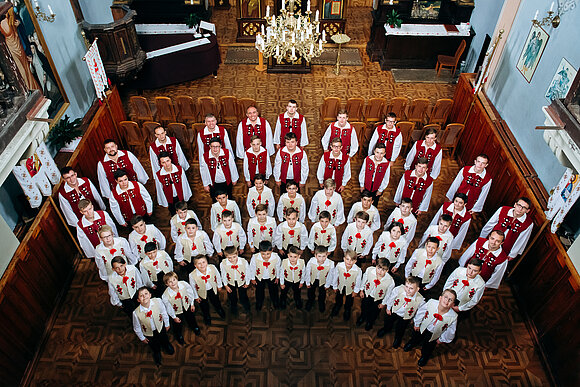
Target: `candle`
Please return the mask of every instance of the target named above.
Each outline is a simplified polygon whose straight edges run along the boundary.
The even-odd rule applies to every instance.
[[[268,5],[266,9],[266,18],[270,17],[269,16],[270,10],[270,6]]]
[[[322,40],[320,40],[319,43],[319,50],[322,51]]]
[[[285,10],[285,0],[282,0],[282,10]]]
[[[263,36],[265,32],[265,28],[264,25],[261,25],[261,33]]]
[[[308,0],[307,3],[307,11],[310,11],[311,5],[311,4],[310,0]],[[552,5],[553,7],[553,2]]]
[[[282,34],[282,42],[285,42],[286,32],[287,31],[283,31]]]
[[[193,0],[190,0],[190,5],[193,5]]]
[[[538,20],[539,13],[539,9],[538,11],[537,9],[533,20]]]
[[[39,4],[38,1],[36,1],[34,2],[35,8],[39,8]]]
[[[550,12],[553,12],[554,4],[554,2],[551,3]]]
[[[313,43],[311,43],[310,47],[310,51],[309,53],[311,57],[313,54],[313,47],[314,47]]]
[[[324,29],[322,32],[322,40],[325,41],[326,41],[326,34]]]
[[[315,21],[318,21],[319,19],[319,11],[317,8],[315,15]]]
[[[276,56],[279,56],[280,52],[279,51],[279,46],[276,46]]]
[[[291,39],[292,43],[295,43],[295,33],[292,33]]]
[[[316,32],[319,33],[320,33],[320,24],[317,24],[316,27]]]
[[[54,15],[54,13],[50,5],[48,4],[47,3],[47,7],[49,11],[50,16],[51,15]]]
[[[295,48],[296,47],[292,46],[292,57],[295,57]]]

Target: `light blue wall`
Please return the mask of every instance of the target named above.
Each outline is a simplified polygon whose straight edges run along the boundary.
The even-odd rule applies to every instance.
[[[481,0],[475,2],[475,7],[470,20],[471,25],[476,34],[471,43],[466,60],[467,65],[466,72],[474,72],[475,67],[484,41],[485,35],[487,34],[493,37],[493,33],[502,8],[505,0]]]
[[[53,23],[39,21],[41,30],[68,98],[70,105],[65,113],[73,118],[83,117],[95,98],[95,93],[86,64],[81,60],[86,52],[86,48],[69,1],[60,0],[49,3],[57,17]],[[45,0],[40,0],[42,10],[48,4]],[[102,0],[92,0],[97,3]]]
[[[516,65],[531,27],[531,20],[538,8],[540,12],[540,18],[547,14],[551,1],[541,0],[522,0],[511,30],[496,74],[490,84],[487,93],[496,108],[507,123],[538,174],[542,182],[548,191],[557,183],[564,170],[543,139],[543,132],[534,128],[543,125],[545,118],[541,107],[550,104],[544,95],[563,56],[577,69],[580,67],[580,7],[578,6],[561,17],[561,23],[558,28],[546,27],[545,31],[550,35],[545,50],[529,84],[517,69]]]
[[[83,13],[84,19],[88,22],[92,24],[107,24],[113,22],[113,19],[110,7],[112,4],[112,0],[79,0],[80,5]]]

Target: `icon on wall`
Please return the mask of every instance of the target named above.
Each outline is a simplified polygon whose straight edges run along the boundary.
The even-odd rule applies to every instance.
[[[540,27],[534,24],[533,24],[528,35],[517,63],[516,67],[524,77],[528,83],[530,82],[548,41],[549,35]]]
[[[546,92],[545,97],[551,102],[552,100],[565,98],[569,91],[573,81],[577,74],[577,70],[563,57],[554,75]]]

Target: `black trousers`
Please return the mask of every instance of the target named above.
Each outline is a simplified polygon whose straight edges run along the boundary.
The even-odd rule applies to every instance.
[[[216,200],[216,191],[223,191],[227,193],[229,199],[234,200],[233,195],[232,197],[233,186],[232,184],[228,184],[225,182],[221,183],[215,183],[211,185],[210,186],[210,195],[214,203]]]
[[[175,203],[177,203],[179,200],[180,199],[176,196],[172,198],[170,202],[169,197],[168,199],[168,209],[170,213],[171,217],[172,216],[176,214]]]
[[[307,293],[308,301],[314,302],[316,291],[318,288],[318,304],[321,305],[325,305],[326,301],[326,289],[324,285],[320,285],[319,280],[315,280],[313,284],[308,288]]]
[[[228,285],[232,291],[231,293],[228,293],[228,298],[230,303],[230,307],[236,307],[239,299],[240,303],[246,308],[249,308],[250,302],[247,293],[247,289],[242,286],[235,285]]]
[[[154,353],[160,354],[162,346],[167,351],[170,345],[168,335],[163,327],[159,333],[156,329],[153,333],[153,336],[145,336],[148,340],[148,344]]]
[[[375,321],[378,316],[380,310],[378,307],[382,300],[375,301],[373,297],[365,296],[361,302],[361,314],[366,322],[373,325]]]
[[[223,309],[218,296],[212,289],[207,291],[207,298],[205,299],[202,298],[200,303],[199,303],[204,319],[209,319],[210,317],[209,303],[212,304],[216,311]]]
[[[263,305],[264,300],[265,296],[265,288],[267,285],[269,292],[270,298],[273,304],[277,306],[279,303],[279,298],[278,287],[273,280],[269,279],[263,279],[261,280],[257,280],[256,291],[255,295],[257,307]]]
[[[172,321],[174,336],[177,337],[183,337],[183,330],[184,320],[186,321],[190,329],[198,328],[197,320],[196,322],[194,311],[193,313],[190,308],[175,316],[181,320],[180,324],[175,322],[176,321]]]
[[[122,309],[124,313],[126,313],[131,320],[132,322],[132,316],[133,312],[139,305],[135,300],[134,298],[128,298],[130,299],[120,300],[122,304]],[[136,298],[137,294],[135,294]]]
[[[427,329],[422,333],[414,330],[411,338],[408,344],[415,346],[419,344],[422,346],[421,351],[421,356],[427,359],[431,358],[431,355],[437,344],[437,340],[429,341],[433,333]]]
[[[166,274],[162,271],[158,273],[157,274],[157,281],[152,281],[156,288],[151,290],[155,298],[156,297],[161,298],[162,295],[166,288],[166,286],[164,282],[163,281],[163,276]]]
[[[378,208],[378,204],[380,199],[382,195],[377,195],[378,190],[373,192],[370,193],[372,193],[373,205]]]
[[[300,283],[298,282],[293,282],[285,281],[285,285],[284,289],[281,289],[281,293],[280,297],[282,300],[286,300],[288,294],[290,289],[292,289],[293,293],[293,298],[296,304],[297,303],[301,301],[301,292]]]
[[[351,293],[350,295],[346,295],[346,289],[343,289],[343,290],[336,293],[335,303],[335,307],[338,309],[342,308],[343,303],[343,299],[344,303],[345,311],[348,310],[350,311],[352,308],[354,300],[353,294]],[[344,298],[346,298],[346,300],[344,300]]]
[[[412,318],[406,320],[401,317],[395,313],[393,311],[390,315],[386,314],[384,321],[384,326],[385,330],[390,331],[394,325],[395,331],[395,339],[402,339],[403,336],[409,324],[412,320]]]
[[[180,279],[182,279],[188,282],[189,282],[189,275],[195,268],[194,264],[193,263],[194,257],[191,257],[191,262],[187,262],[184,258],[185,265],[183,266],[179,265],[180,277]]]

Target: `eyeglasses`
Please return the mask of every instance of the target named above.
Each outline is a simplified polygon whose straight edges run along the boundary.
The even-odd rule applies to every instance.
[[[527,210],[529,210],[529,207],[527,206],[521,205],[520,203],[516,203],[515,206],[522,209]]]

